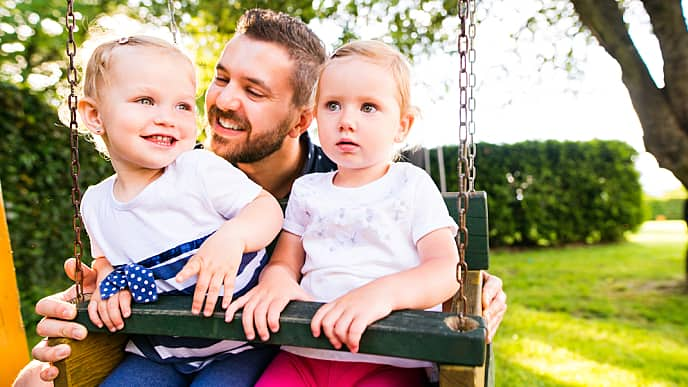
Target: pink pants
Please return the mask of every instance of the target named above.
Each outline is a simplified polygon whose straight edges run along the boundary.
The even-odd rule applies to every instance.
[[[256,384],[256,387],[295,387],[299,386],[310,387],[378,387],[386,386],[403,387],[413,387],[426,386],[428,382],[425,370],[421,368],[402,368],[386,365],[358,362],[346,362],[315,359],[303,357],[282,351],[272,361]]]

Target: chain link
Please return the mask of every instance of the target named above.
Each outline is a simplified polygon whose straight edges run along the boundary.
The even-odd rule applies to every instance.
[[[75,66],[76,44],[74,38],[74,32],[76,28],[76,22],[73,10],[73,0],[68,0],[65,21],[68,32],[68,40],[66,46],[66,53],[68,57],[68,62],[67,79],[70,86],[70,93],[68,97],[68,104],[70,115],[70,125],[69,123],[70,137],[71,160],[70,169],[72,182],[71,197],[74,212],[73,219],[74,241],[73,247],[76,260],[75,274],[74,279],[76,287],[76,301],[80,302],[84,300],[83,287],[83,273],[81,270],[81,264],[83,248],[81,237],[81,225],[80,206],[81,194],[79,186],[79,179],[80,171],[78,141],[77,106],[78,99],[76,94],[76,90],[78,82],[78,74]]]
[[[476,153],[473,138],[475,131],[473,116],[475,105],[473,94],[475,86],[475,77],[473,71],[473,66],[475,59],[475,51],[473,47],[475,32],[474,14],[475,0],[459,0],[458,8],[460,23],[460,32],[458,38],[459,70],[459,153],[457,165],[459,191],[457,202],[459,223],[458,227],[457,240],[459,256],[459,262],[456,268],[456,278],[459,285],[457,313],[460,321],[463,321],[467,314],[468,302],[465,292],[465,284],[468,268],[465,257],[468,243],[468,231],[466,223],[466,216],[469,204],[470,192],[474,191],[475,168],[474,163]]]

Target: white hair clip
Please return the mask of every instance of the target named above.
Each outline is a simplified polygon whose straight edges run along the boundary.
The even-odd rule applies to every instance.
[[[122,38],[118,39],[117,43],[120,44],[127,44],[129,41],[129,37],[120,37]]]

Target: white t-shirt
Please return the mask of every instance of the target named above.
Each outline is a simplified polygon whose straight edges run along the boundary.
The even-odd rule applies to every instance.
[[[192,150],[182,154],[171,164],[165,168],[164,173],[129,202],[120,202],[114,197],[113,190],[116,174],[87,189],[82,199],[81,210],[85,226],[90,238],[92,257],[105,256],[113,266],[136,263],[153,270],[159,294],[192,293],[196,280],[195,276],[180,285],[173,278],[190,257],[195,253],[205,237],[216,231],[225,221],[235,216],[262,191],[262,187],[252,181],[241,171],[213,153],[205,150]],[[138,349],[129,344],[127,350],[157,361],[179,363],[183,370],[193,370],[206,365],[209,361],[196,361],[184,364],[184,358],[209,357],[214,354],[245,350],[247,343],[235,341],[198,340],[197,345],[187,344],[181,354],[179,349],[165,344],[171,341],[166,337],[164,341],[144,342],[135,339]],[[255,285],[260,271],[267,261],[264,249],[254,253],[244,253],[235,284],[235,294]]]
[[[408,163],[393,163],[384,177],[363,186],[354,188],[336,187],[332,182],[336,172],[311,174],[300,177],[294,183],[286,211],[283,229],[301,237],[306,256],[302,272],[301,287],[318,301],[329,302],[352,290],[380,277],[413,268],[421,263],[416,244],[424,235],[447,226],[455,236],[457,229],[456,224],[449,214],[439,191],[425,171]],[[336,351],[294,347],[282,347],[286,351],[312,358],[379,363],[403,367],[425,367],[431,363],[413,360]],[[431,310],[440,310],[439,305]]]

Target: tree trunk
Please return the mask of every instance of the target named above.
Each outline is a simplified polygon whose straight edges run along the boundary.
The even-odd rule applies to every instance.
[[[654,83],[646,66],[630,38],[623,19],[623,12],[616,0],[571,0],[583,24],[590,29],[599,42],[619,64],[622,70],[622,79],[628,91],[644,132],[644,143],[647,151],[654,155],[660,166],[671,171],[688,188],[688,103],[688,36],[680,0],[644,0],[643,4],[650,17],[655,35],[658,40],[662,51],[665,87],[659,89]]]

